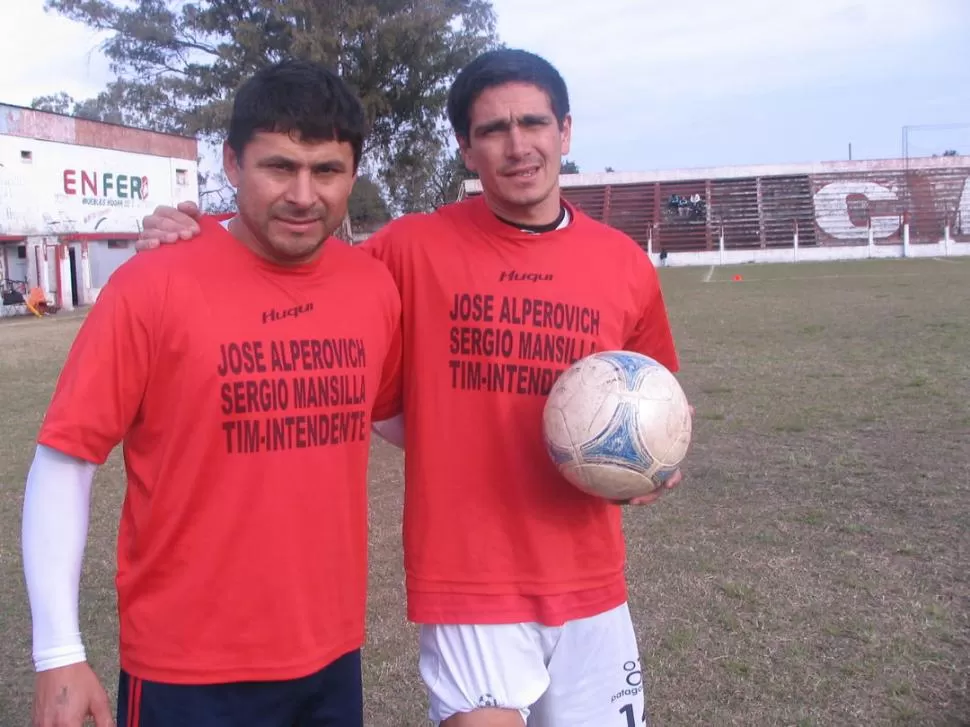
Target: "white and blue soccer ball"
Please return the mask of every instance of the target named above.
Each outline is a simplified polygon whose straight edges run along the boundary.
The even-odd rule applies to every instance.
[[[565,479],[585,492],[611,500],[621,501],[651,493],[676,472],[687,453],[691,441],[692,421],[687,398],[675,376],[664,366],[648,356],[629,351],[607,351],[593,354],[576,362],[557,379],[545,403],[543,425],[546,449]]]

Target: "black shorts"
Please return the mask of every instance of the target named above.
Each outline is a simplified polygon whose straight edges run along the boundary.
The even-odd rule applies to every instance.
[[[152,682],[133,677],[122,670],[120,674],[117,716],[118,727],[363,727],[363,706],[360,651],[356,650],[338,659],[320,671],[302,678],[284,681],[235,683],[204,685],[187,685]]]

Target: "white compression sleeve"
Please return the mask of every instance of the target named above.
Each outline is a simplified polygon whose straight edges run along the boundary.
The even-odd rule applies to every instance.
[[[37,447],[34,459],[27,478],[22,525],[22,546],[25,577],[33,624],[33,659],[37,672],[85,661],[86,655],[79,629],[78,609],[80,577],[88,527],[91,487],[98,466],[41,445]]]

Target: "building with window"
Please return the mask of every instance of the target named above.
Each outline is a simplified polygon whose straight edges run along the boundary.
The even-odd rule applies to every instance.
[[[196,139],[92,121],[0,103],[0,279],[6,288],[41,288],[49,302],[63,309],[92,304],[111,273],[133,253],[142,218],[159,204],[172,205],[185,200],[199,201],[198,174],[198,147]]]

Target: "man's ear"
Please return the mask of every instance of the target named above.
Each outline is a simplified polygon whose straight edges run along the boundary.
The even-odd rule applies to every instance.
[[[570,114],[566,114],[566,115],[561,126],[561,154],[564,156],[569,153],[571,141],[572,119]]]
[[[241,176],[241,160],[234,150],[230,146],[228,142],[224,142],[223,147],[223,161],[224,171],[228,180],[232,186],[238,189],[238,183]]]
[[[467,170],[473,173],[477,173],[476,165],[471,154],[470,145],[466,137],[458,136],[456,134],[456,139],[463,162]]]

